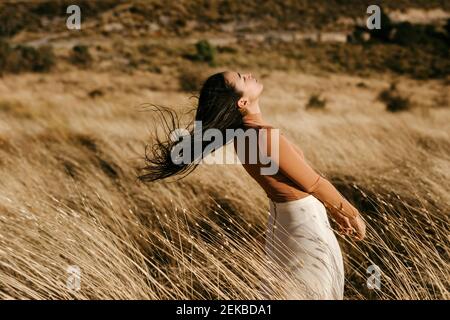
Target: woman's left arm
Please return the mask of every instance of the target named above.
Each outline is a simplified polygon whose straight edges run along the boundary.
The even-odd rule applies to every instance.
[[[325,205],[336,219],[340,225],[347,229],[355,228],[360,238],[363,238],[365,233],[365,227],[364,223],[361,219],[359,212],[332,184],[332,183],[322,176],[312,168],[304,158],[303,153],[295,150],[296,146],[292,143],[281,133],[278,138],[278,157],[273,158],[271,154],[272,148],[272,133],[267,134],[267,154],[272,157],[272,160],[278,163],[279,169],[282,173],[298,185],[300,189],[308,193],[312,194]]]

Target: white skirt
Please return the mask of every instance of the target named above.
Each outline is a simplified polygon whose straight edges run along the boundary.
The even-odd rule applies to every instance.
[[[343,299],[344,287],[344,268],[342,254],[338,242],[329,222],[326,209],[322,203],[311,194],[306,197],[298,200],[280,203],[269,200],[270,208],[270,214],[267,226],[265,245],[265,252],[268,263],[274,264],[277,268],[287,272],[287,276],[277,280],[276,283],[265,280],[260,284],[260,289],[265,299],[286,299],[290,300],[299,299],[325,299],[330,300]]]

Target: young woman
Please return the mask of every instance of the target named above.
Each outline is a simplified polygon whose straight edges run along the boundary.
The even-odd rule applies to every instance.
[[[259,98],[263,90],[263,84],[249,74],[228,71],[211,75],[201,87],[195,121],[201,121],[203,132],[209,129],[217,129],[226,137],[226,129],[256,130],[258,138],[263,138],[264,143],[253,146],[246,139],[244,155],[238,155],[244,168],[265,191],[269,199],[270,216],[267,226],[265,251],[268,258],[283,267],[291,276],[281,286],[283,296],[288,299],[342,299],[344,290],[344,271],[341,250],[328,220],[327,211],[337,222],[343,234],[352,235],[358,240],[363,239],[365,235],[365,225],[357,209],[343,197],[329,181],[317,173],[307,162],[301,149],[291,142],[281,133],[273,135],[275,128],[263,119],[259,104]],[[147,165],[142,169],[146,172],[139,176],[141,181],[153,181],[176,175],[186,175],[196,168],[198,162],[176,164],[173,160],[172,150],[181,141],[172,137],[168,131],[168,138],[164,141],[157,139],[150,156],[146,153]],[[272,150],[277,150],[276,162],[278,169],[275,174],[262,174],[261,168],[268,166],[259,157],[257,162],[247,161],[251,147],[256,147],[257,153],[271,156]],[[157,107],[157,111],[170,116],[172,121],[164,123],[171,132],[178,127],[178,118],[171,110]],[[267,298],[271,297],[275,290],[267,283],[262,283],[260,288]],[[223,144],[233,141],[235,150],[238,150],[236,137],[232,137]],[[207,154],[193,154],[192,160],[202,158]],[[210,142],[201,140],[201,152]],[[194,150],[195,139],[191,139],[192,147],[190,151]],[[192,138],[196,135],[192,128],[189,133]]]

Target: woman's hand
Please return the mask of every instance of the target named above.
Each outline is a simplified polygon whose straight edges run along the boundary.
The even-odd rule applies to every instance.
[[[332,210],[331,215],[338,224],[340,231],[339,229],[340,234],[353,236],[357,240],[361,240],[365,238],[366,231],[366,227],[365,223],[362,219],[357,209],[353,207],[357,214],[353,217],[349,217],[345,215],[338,210]]]
[[[366,226],[359,213],[356,217],[348,219],[352,228],[349,233],[357,240],[362,240],[365,238],[366,232]]]

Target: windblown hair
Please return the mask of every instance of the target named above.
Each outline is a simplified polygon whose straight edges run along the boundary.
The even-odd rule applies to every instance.
[[[243,128],[242,115],[238,109],[237,105],[237,101],[242,97],[242,93],[238,91],[230,84],[226,80],[224,76],[224,72],[220,72],[209,77],[204,83],[201,88],[196,109],[195,119],[184,128],[189,134],[191,145],[191,162],[178,164],[172,161],[172,150],[183,139],[173,140],[173,133],[176,129],[180,129],[180,119],[175,111],[170,108],[152,105],[154,111],[160,116],[165,132],[165,139],[161,140],[155,133],[155,143],[145,146],[145,159],[146,165],[139,169],[144,172],[137,177],[141,182],[150,182],[176,175],[181,175],[180,179],[192,172],[198,166],[197,160],[201,159],[205,157],[204,150],[209,142],[202,142],[201,154],[194,154],[194,135],[196,128],[192,127],[192,122],[197,121],[202,121],[201,133],[202,137],[204,131],[210,129],[218,129],[225,138],[227,129],[234,129]],[[223,145],[227,144],[229,141],[225,141]]]

